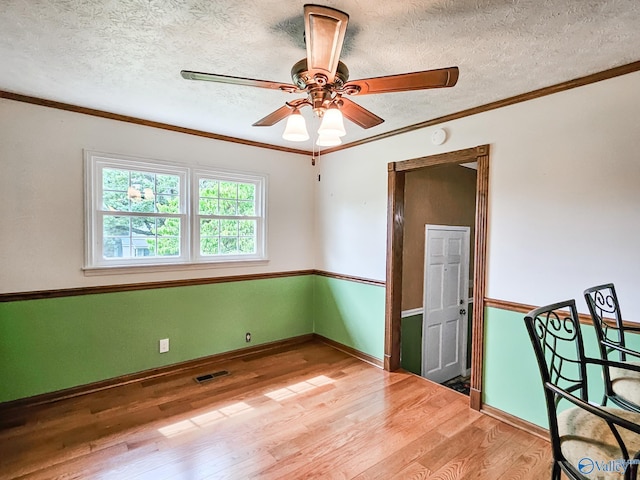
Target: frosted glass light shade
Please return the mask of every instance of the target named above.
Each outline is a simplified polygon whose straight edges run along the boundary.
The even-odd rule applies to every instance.
[[[142,198],[141,192],[136,188],[132,186],[129,186],[128,189],[127,194],[129,199],[133,201],[140,201]]]
[[[341,137],[347,134],[344,126],[343,116],[341,112],[338,108],[329,108],[324,113],[318,133],[321,136]]]
[[[298,110],[294,110],[287,119],[286,127],[282,138],[289,141],[304,141],[309,139],[309,135],[306,126],[305,120]]]
[[[155,199],[155,196],[152,189],[150,188],[145,188],[144,191],[144,199],[150,201]]]
[[[342,143],[341,139],[337,136],[319,134],[316,144],[319,146],[336,146],[341,144]]]

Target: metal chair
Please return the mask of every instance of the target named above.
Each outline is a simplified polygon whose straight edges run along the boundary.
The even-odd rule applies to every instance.
[[[640,353],[627,347],[625,341],[625,332],[640,332],[640,327],[631,327],[624,324],[621,314],[618,298],[613,284],[609,283],[588,288],[583,293],[588,306],[597,337],[601,360],[609,360],[617,355],[620,362],[640,367]],[[640,372],[632,367],[624,368],[611,367],[603,370],[605,394],[602,402],[604,406],[609,398],[617,406],[631,411],[640,412]],[[637,361],[628,361],[628,356],[634,357]]]
[[[622,480],[637,480],[638,466],[640,462],[640,413],[608,407],[599,407],[588,402],[587,365],[592,364],[603,366],[610,364],[600,359],[592,359],[585,356],[581,330],[574,299],[531,310],[525,317],[525,322],[541,374],[548,416],[553,457],[552,480],[560,480],[562,470],[571,480]],[[618,366],[619,362],[611,361],[611,365]]]

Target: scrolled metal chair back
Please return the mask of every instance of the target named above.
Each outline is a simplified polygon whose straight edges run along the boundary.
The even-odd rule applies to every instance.
[[[625,346],[624,332],[619,304],[614,285],[610,283],[593,287],[585,290],[584,294],[595,328],[598,339],[601,346],[603,341],[622,347]],[[603,347],[603,358],[608,358],[609,353],[616,349]],[[626,361],[626,354],[618,349],[620,361]]]
[[[535,351],[543,382],[548,382],[576,395],[588,402],[588,395],[586,381],[585,357],[581,329],[574,299],[535,309],[524,318]],[[555,399],[555,407],[559,400]]]

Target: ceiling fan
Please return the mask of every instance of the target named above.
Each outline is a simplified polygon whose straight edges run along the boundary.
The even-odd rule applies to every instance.
[[[459,73],[458,67],[454,67],[349,81],[349,72],[347,66],[339,60],[349,19],[348,14],[332,8],[311,4],[304,5],[305,39],[307,56],[293,65],[291,72],[293,84],[208,73],[181,70],[182,78],[280,90],[287,93],[306,94],[306,97],[286,102],[283,106],[254,123],[253,126],[271,126],[289,116],[284,138],[291,140],[305,140],[309,138],[299,109],[309,105],[318,117],[324,117],[319,131],[320,136],[325,135],[325,143],[317,142],[322,145],[335,145],[341,142],[338,137],[345,134],[340,112],[349,120],[365,129],[381,124],[385,120],[344,96],[352,96],[447,87],[455,86]],[[323,125],[337,119],[340,126]],[[293,121],[300,122],[297,131]],[[287,138],[287,130],[292,130],[292,134]]]

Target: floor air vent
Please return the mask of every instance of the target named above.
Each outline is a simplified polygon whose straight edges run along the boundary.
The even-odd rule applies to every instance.
[[[204,383],[208,381],[210,381],[218,377],[229,375],[229,372],[225,370],[222,370],[217,372],[206,374],[196,377],[195,378],[196,383]]]

